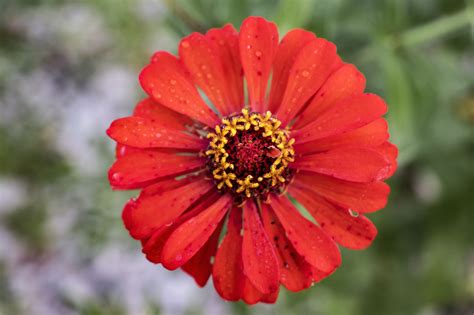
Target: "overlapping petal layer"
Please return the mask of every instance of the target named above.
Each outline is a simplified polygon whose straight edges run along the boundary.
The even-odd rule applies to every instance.
[[[383,182],[378,181],[367,183],[359,183],[342,180],[332,177],[315,173],[302,172],[295,176],[294,185],[310,190],[343,207],[357,212],[364,213],[374,212],[385,207],[390,189],[388,185]]]
[[[140,76],[140,82],[144,90],[157,102],[184,115],[186,115],[197,121],[212,127],[219,122],[217,115],[211,110],[200,96],[191,78],[179,59],[168,53],[164,52],[158,52],[152,58],[152,62],[141,71]]]
[[[355,148],[341,148],[319,153],[303,156],[299,158],[292,164],[292,168],[301,170],[305,170],[327,175],[344,180],[356,182],[369,182],[382,179],[390,172],[390,161],[373,149],[367,148],[353,147]]]
[[[333,240],[316,225],[302,216],[287,197],[283,197],[271,196],[271,206],[286,232],[288,238],[296,250],[301,255],[314,267],[324,272],[331,272],[341,264],[341,256],[339,250]]]
[[[363,249],[369,246],[375,237],[377,233],[375,226],[367,218],[362,215],[354,216],[346,209],[341,208],[329,202],[322,197],[306,189],[301,188],[297,186],[291,186],[288,192],[302,204],[319,224],[323,230],[337,242],[343,246],[352,249]]]
[[[189,173],[203,167],[205,162],[202,158],[197,155],[179,155],[154,151],[141,150],[123,156],[117,159],[109,171],[109,181],[112,186],[117,189],[131,189],[142,188],[157,180],[157,179],[169,176],[176,176]]]

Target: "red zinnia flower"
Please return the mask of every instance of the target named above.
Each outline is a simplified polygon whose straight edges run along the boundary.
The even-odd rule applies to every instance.
[[[363,214],[377,211],[386,205],[390,187],[383,182],[396,170],[397,148],[388,142],[387,122],[382,118],[387,109],[385,102],[376,95],[364,93],[365,78],[354,66],[343,62],[337,54],[335,45],[304,30],[291,30],[279,43],[276,25],[258,17],[249,17],[243,23],[239,33],[230,25],[201,34],[194,33],[180,41],[179,58],[162,51],[156,52],[139,77],[141,85],[149,97],[138,103],[132,116],[115,120],[106,133],[117,142],[117,159],[109,171],[109,182],[115,189],[142,189],[138,197],[129,201],[123,211],[123,220],[132,237],[141,241],[145,255],[151,261],[172,270],[181,267],[203,287],[212,273],[215,289],[224,299],[234,301],[241,299],[250,304],[258,302],[276,302],[280,284],[292,291],[300,291],[329,275],[342,263],[338,244],[351,249],[366,249],[376,236],[377,229]],[[289,198],[295,198],[315,220],[304,217]],[[244,76],[249,101],[244,96]],[[269,94],[266,87],[271,76]]]

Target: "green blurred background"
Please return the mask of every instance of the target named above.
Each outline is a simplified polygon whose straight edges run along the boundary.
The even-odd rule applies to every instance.
[[[252,0],[221,1],[95,0],[71,1],[49,0],[0,0],[0,314],[66,315],[71,314],[317,314],[417,314],[424,315],[455,314],[474,315],[474,2],[459,0],[286,0],[274,1]],[[336,43],[344,60],[356,64],[367,77],[368,91],[377,93],[387,99],[392,139],[400,148],[399,171],[389,182],[393,191],[387,208],[370,216],[379,228],[379,236],[366,251],[343,251],[343,265],[334,275],[308,290],[295,294],[282,290],[277,304],[248,307],[241,303],[227,303],[220,300],[209,282],[205,289],[199,289],[191,278],[180,272],[169,272],[146,261],[140,252],[139,244],[130,239],[120,220],[122,204],[135,192],[111,192],[106,179],[106,170],[113,160],[113,144],[105,136],[105,130],[113,119],[130,113],[134,105],[143,95],[136,76],[155,50],[175,51],[179,39],[192,31],[202,31],[231,22],[238,28],[247,15],[261,15],[278,23],[281,37],[290,28],[303,27]]]

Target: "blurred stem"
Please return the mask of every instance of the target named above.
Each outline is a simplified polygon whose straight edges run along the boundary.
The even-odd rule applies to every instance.
[[[469,25],[472,27],[473,35],[474,37],[474,4],[468,4],[465,9],[455,14],[445,16],[431,22],[411,29],[399,34],[395,34],[384,37],[375,42],[361,49],[357,54],[356,59],[361,63],[365,63],[371,61],[372,50],[381,45],[393,50],[402,47],[415,46],[440,37],[461,28]]]
[[[196,19],[176,0],[166,0],[164,1],[169,10],[176,16],[183,21],[184,24],[192,30],[199,31],[197,32],[205,33],[206,29],[206,27]]]
[[[458,29],[470,24],[474,24],[474,9],[468,6],[464,10],[449,16],[442,17],[434,21],[407,31],[397,36],[392,36],[390,39],[392,43],[395,43],[395,46],[411,46],[419,44],[445,35]]]

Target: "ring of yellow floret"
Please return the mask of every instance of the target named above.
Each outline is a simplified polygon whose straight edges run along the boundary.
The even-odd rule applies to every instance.
[[[207,133],[207,138],[210,139],[209,147],[205,153],[208,158],[213,160],[213,166],[212,175],[216,183],[216,187],[220,190],[227,189],[249,198],[256,195],[255,190],[259,188],[264,182],[268,182],[270,187],[275,187],[286,182],[285,170],[287,169],[289,163],[293,162],[295,153],[293,147],[295,140],[289,137],[288,130],[280,128],[282,122],[273,117],[271,112],[267,111],[264,115],[259,113],[250,113],[248,109],[244,108],[241,115],[222,119],[222,124],[215,127],[214,132]],[[239,133],[252,129],[256,131],[260,130],[263,137],[271,139],[273,146],[279,150],[279,153],[266,173],[256,178],[249,174],[244,178],[239,178],[233,171],[235,167],[234,164],[228,162],[229,155],[225,148],[230,138],[235,136]]]

